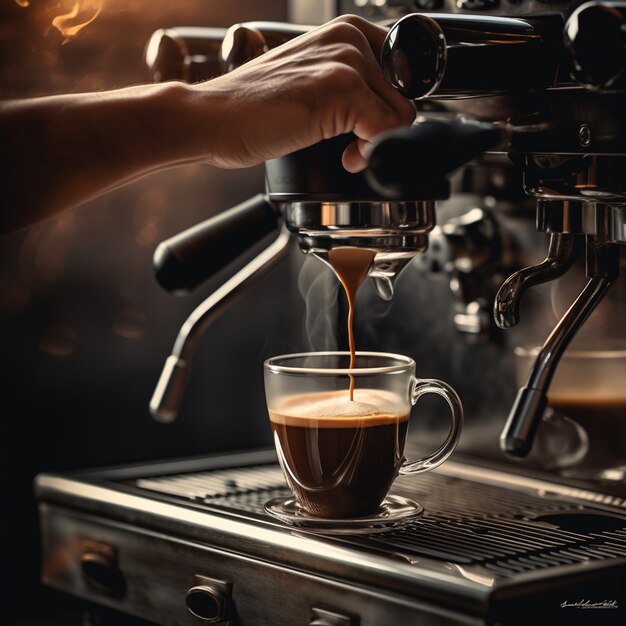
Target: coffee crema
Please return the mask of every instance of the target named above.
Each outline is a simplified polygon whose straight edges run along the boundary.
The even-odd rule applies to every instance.
[[[357,389],[352,401],[346,400],[345,391],[322,392],[290,396],[268,410],[279,460],[291,489],[301,505],[311,515],[326,518],[360,517],[377,511],[389,490],[404,460],[403,453],[408,424],[408,412],[393,393],[377,390]]]

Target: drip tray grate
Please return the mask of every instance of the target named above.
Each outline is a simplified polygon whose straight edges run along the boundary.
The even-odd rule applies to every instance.
[[[399,478],[394,484],[393,492],[419,501],[426,509],[425,515],[405,527],[378,535],[336,538],[332,539],[415,563],[425,557],[472,568],[489,575],[510,576],[523,572],[582,562],[626,557],[626,515],[593,507],[565,497],[552,497],[533,491],[480,483],[472,480],[431,472],[418,478],[408,477]],[[264,516],[263,505],[271,498],[289,493],[278,464],[257,466],[138,479],[134,484],[139,488],[220,508]]]

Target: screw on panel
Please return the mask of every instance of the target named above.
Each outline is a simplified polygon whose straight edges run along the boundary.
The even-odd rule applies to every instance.
[[[578,138],[580,146],[586,147],[591,144],[591,131],[590,127],[586,124],[582,124],[579,129]]]

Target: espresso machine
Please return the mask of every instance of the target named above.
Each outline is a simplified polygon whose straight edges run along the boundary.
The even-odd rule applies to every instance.
[[[292,3],[294,23],[249,22],[226,29],[171,27],[155,32],[145,56],[155,79],[201,80],[229,70],[313,27],[298,22],[321,22],[340,13],[358,13],[389,29],[380,60],[388,81],[417,106],[416,123],[376,138],[364,174],[347,174],[339,157],[352,137],[342,136],[266,163],[266,189],[259,195],[160,244],[155,253],[156,278],[166,290],[185,294],[253,248],[256,254],[207,297],[183,324],[149,404],[153,418],[165,422],[176,419],[199,342],[206,329],[249,285],[283,259],[292,259],[294,243],[323,270],[331,249],[349,246],[374,250],[367,296],[394,304],[389,321],[400,317],[406,330],[393,348],[430,361],[429,369],[455,385],[466,406],[468,427],[455,458],[420,480],[398,479],[397,490],[425,504],[426,515],[407,526],[378,535],[330,537],[283,526],[263,512],[264,501],[287,491],[273,451],[261,450],[63,475],[41,474],[36,485],[42,522],[43,580],[53,587],[114,610],[159,624],[301,624],[337,626],[401,623],[440,624],[623,624],[626,608],[626,420],[625,352],[619,317],[607,370],[596,380],[598,345],[583,349],[571,344],[612,296],[621,309],[626,216],[626,5],[621,1],[588,2],[473,0],[342,1],[335,3]],[[610,394],[611,422],[558,416],[552,388],[567,383],[577,355],[592,359],[576,388],[602,386],[602,379],[618,376]],[[536,290],[581,268],[587,276],[546,334],[516,357]],[[415,446],[429,443],[428,432]]]

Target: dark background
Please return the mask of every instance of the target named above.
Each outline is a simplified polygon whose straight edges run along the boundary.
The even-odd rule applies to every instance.
[[[162,292],[153,278],[151,257],[158,242],[263,190],[263,168],[227,172],[204,166],[188,166],[153,175],[43,223],[0,238],[0,356],[2,495],[0,559],[2,575],[0,620],[16,625],[61,623],[59,615],[74,615],[70,601],[39,584],[39,534],[32,485],[36,473],[185,456],[270,445],[271,441],[263,402],[262,361],[269,356],[297,350],[346,348],[343,326],[345,310],[337,306],[337,284],[324,265],[296,251],[256,285],[207,331],[195,357],[192,377],[178,421],[168,425],[155,423],[148,414],[148,402],[181,324],[218,282],[220,278],[184,299]],[[357,348],[403,353],[416,359],[418,376],[442,378],[457,388],[466,409],[466,423],[459,451],[501,459],[496,442],[517,388],[511,346],[541,342],[564,309],[553,302],[569,303],[585,281],[582,272],[570,272],[573,288],[561,298],[553,298],[551,286],[538,287],[525,297],[520,327],[506,333],[496,332],[490,342],[473,344],[455,332],[452,321],[452,296],[446,275],[430,281],[412,264],[398,281],[396,295],[390,304],[375,297],[371,283],[360,290],[356,322]],[[150,81],[142,61],[145,43],[156,28],[179,25],[226,26],[246,19],[286,19],[286,1],[222,0],[104,0],[98,17],[68,42],[51,23],[55,17],[70,10],[75,0],[0,2],[0,99],[115,88]],[[529,264],[544,258],[546,238],[534,230],[534,212],[515,211],[498,216],[519,257],[511,265]],[[447,424],[435,399],[418,405],[421,423],[411,423],[412,436],[432,448]],[[626,283],[622,279],[610,296],[621,305],[611,312],[623,321]],[[599,309],[587,325],[623,329],[623,324],[609,324]],[[82,0],[80,17],[91,17],[100,0]],[[464,198],[461,210],[481,205],[483,197]],[[0,192],[0,211],[29,209],[7,206]],[[454,206],[438,208],[439,219]]]
[[[270,444],[263,404],[261,363],[267,356],[300,347],[301,324],[287,324],[292,293],[282,287],[292,271],[287,262],[261,281],[209,330],[199,349],[189,389],[178,421],[167,426],[152,421],[146,408],[163,363],[185,318],[210,291],[210,284],[187,298],[177,298],[162,291],[153,278],[151,259],[156,245],[162,240],[263,190],[263,168],[227,172],[203,166],[191,166],[159,173],[33,227],[0,238],[0,337],[2,481],[1,525],[2,597],[1,621],[35,623],[59,610],[61,598],[40,588],[37,514],[32,492],[33,477],[40,472],[207,453],[213,451]],[[27,7],[8,0],[0,4],[0,95],[2,99],[115,88],[150,81],[142,61],[144,45],[153,31],[163,26],[184,25],[228,26],[244,19],[286,19],[284,1],[224,0],[103,0],[100,15],[68,42],[50,22],[73,7],[73,2],[32,0]],[[83,2],[80,16],[93,16],[95,1]],[[2,202],[1,211],[29,210]]]

